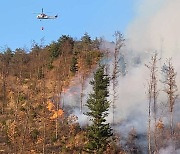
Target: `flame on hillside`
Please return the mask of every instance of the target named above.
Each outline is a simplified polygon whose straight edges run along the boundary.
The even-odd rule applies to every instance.
[[[47,109],[53,113],[53,114],[50,118],[51,120],[55,120],[54,119],[62,117],[64,115],[64,111],[62,109],[56,110],[55,111],[55,107],[54,104],[50,101],[48,101],[47,104]]]
[[[159,121],[157,123],[156,127],[159,129],[163,129],[164,128],[164,124],[162,120],[160,118]]]
[[[54,111],[53,115],[49,118],[52,120],[54,120],[55,119],[63,116],[64,112],[62,109],[57,110],[59,111]]]
[[[51,111],[55,110],[55,108],[54,104],[50,101],[48,101],[47,104],[47,108],[50,112]]]

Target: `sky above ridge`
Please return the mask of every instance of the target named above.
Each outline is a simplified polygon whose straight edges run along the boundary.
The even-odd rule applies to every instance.
[[[0,3],[1,24],[0,27],[0,49],[1,51],[7,47],[10,47],[13,51],[17,48],[25,48],[30,49],[33,41],[34,41],[40,44],[42,37],[44,46],[45,45],[57,40],[61,35],[69,35],[74,38],[80,39],[86,31],[92,38],[99,37],[103,37],[109,41],[113,41],[113,36],[114,32],[118,30],[124,33],[129,23],[132,19],[134,15],[133,9],[134,5],[134,0],[97,0],[95,1],[89,0],[27,0],[29,1],[22,0],[2,0]],[[40,21],[35,17],[38,15],[33,13],[41,13],[41,8],[44,8],[44,13],[50,15],[54,15],[58,14],[59,18],[55,20]],[[45,27],[42,32],[41,27]]]

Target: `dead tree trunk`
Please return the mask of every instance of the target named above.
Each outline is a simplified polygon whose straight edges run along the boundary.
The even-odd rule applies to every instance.
[[[83,72],[81,76],[80,75],[81,80],[80,78],[81,88],[80,101],[80,111],[82,114],[83,104],[83,100],[84,92],[85,80],[85,76]]]
[[[150,71],[150,80],[148,82],[148,97],[149,101],[148,108],[148,150],[149,154],[151,154],[154,150],[154,153],[158,153],[157,140],[157,108],[157,99],[158,95],[157,84],[157,70],[158,72],[157,65],[157,53],[154,54],[156,55],[152,56],[151,61],[149,64],[150,65],[145,65]],[[151,134],[151,120],[152,116],[151,111],[151,107],[153,110],[154,127],[154,134],[153,132],[154,140],[154,149],[153,151],[152,148],[151,141],[152,143]]]
[[[173,122],[174,106],[176,100],[178,95],[175,93],[178,91],[176,83],[176,74],[178,73],[176,73],[172,64],[171,59],[168,59],[167,62],[167,64],[165,64],[166,67],[164,71],[165,75],[165,81],[162,82],[165,84],[165,88],[164,91],[167,95],[168,99],[169,110],[170,114],[170,125],[171,139],[173,139],[174,129]]]
[[[112,79],[113,95],[112,102],[113,118],[113,126],[115,122],[115,103],[117,99],[117,89],[116,89],[118,85],[118,81],[117,79],[119,75],[120,72],[119,67],[120,54],[120,50],[124,45],[124,40],[123,36],[120,32],[116,31],[114,35],[116,40],[115,44],[115,48],[113,58],[114,58],[113,61],[113,66]]]

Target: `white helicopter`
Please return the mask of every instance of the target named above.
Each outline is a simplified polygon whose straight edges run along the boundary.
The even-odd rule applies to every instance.
[[[54,19],[58,18],[58,15],[52,16],[46,15],[43,10],[43,7],[42,10],[41,14],[37,15],[37,19],[43,20],[44,19]]]

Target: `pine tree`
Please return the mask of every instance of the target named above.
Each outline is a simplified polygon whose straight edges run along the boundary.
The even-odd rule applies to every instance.
[[[90,111],[86,113],[87,115],[91,117],[92,125],[91,124],[88,128],[87,136],[88,138],[88,142],[86,146],[86,150],[91,153],[103,153],[103,152],[107,147],[109,139],[112,135],[111,129],[109,123],[106,123],[106,121],[105,117],[109,116],[108,115],[107,111],[108,111],[110,104],[107,98],[109,96],[108,87],[109,83],[109,79],[107,75],[105,75],[105,67],[101,65],[94,75],[94,80],[89,83],[93,86],[93,91],[89,96],[89,98],[87,102],[87,107],[88,107]]]

